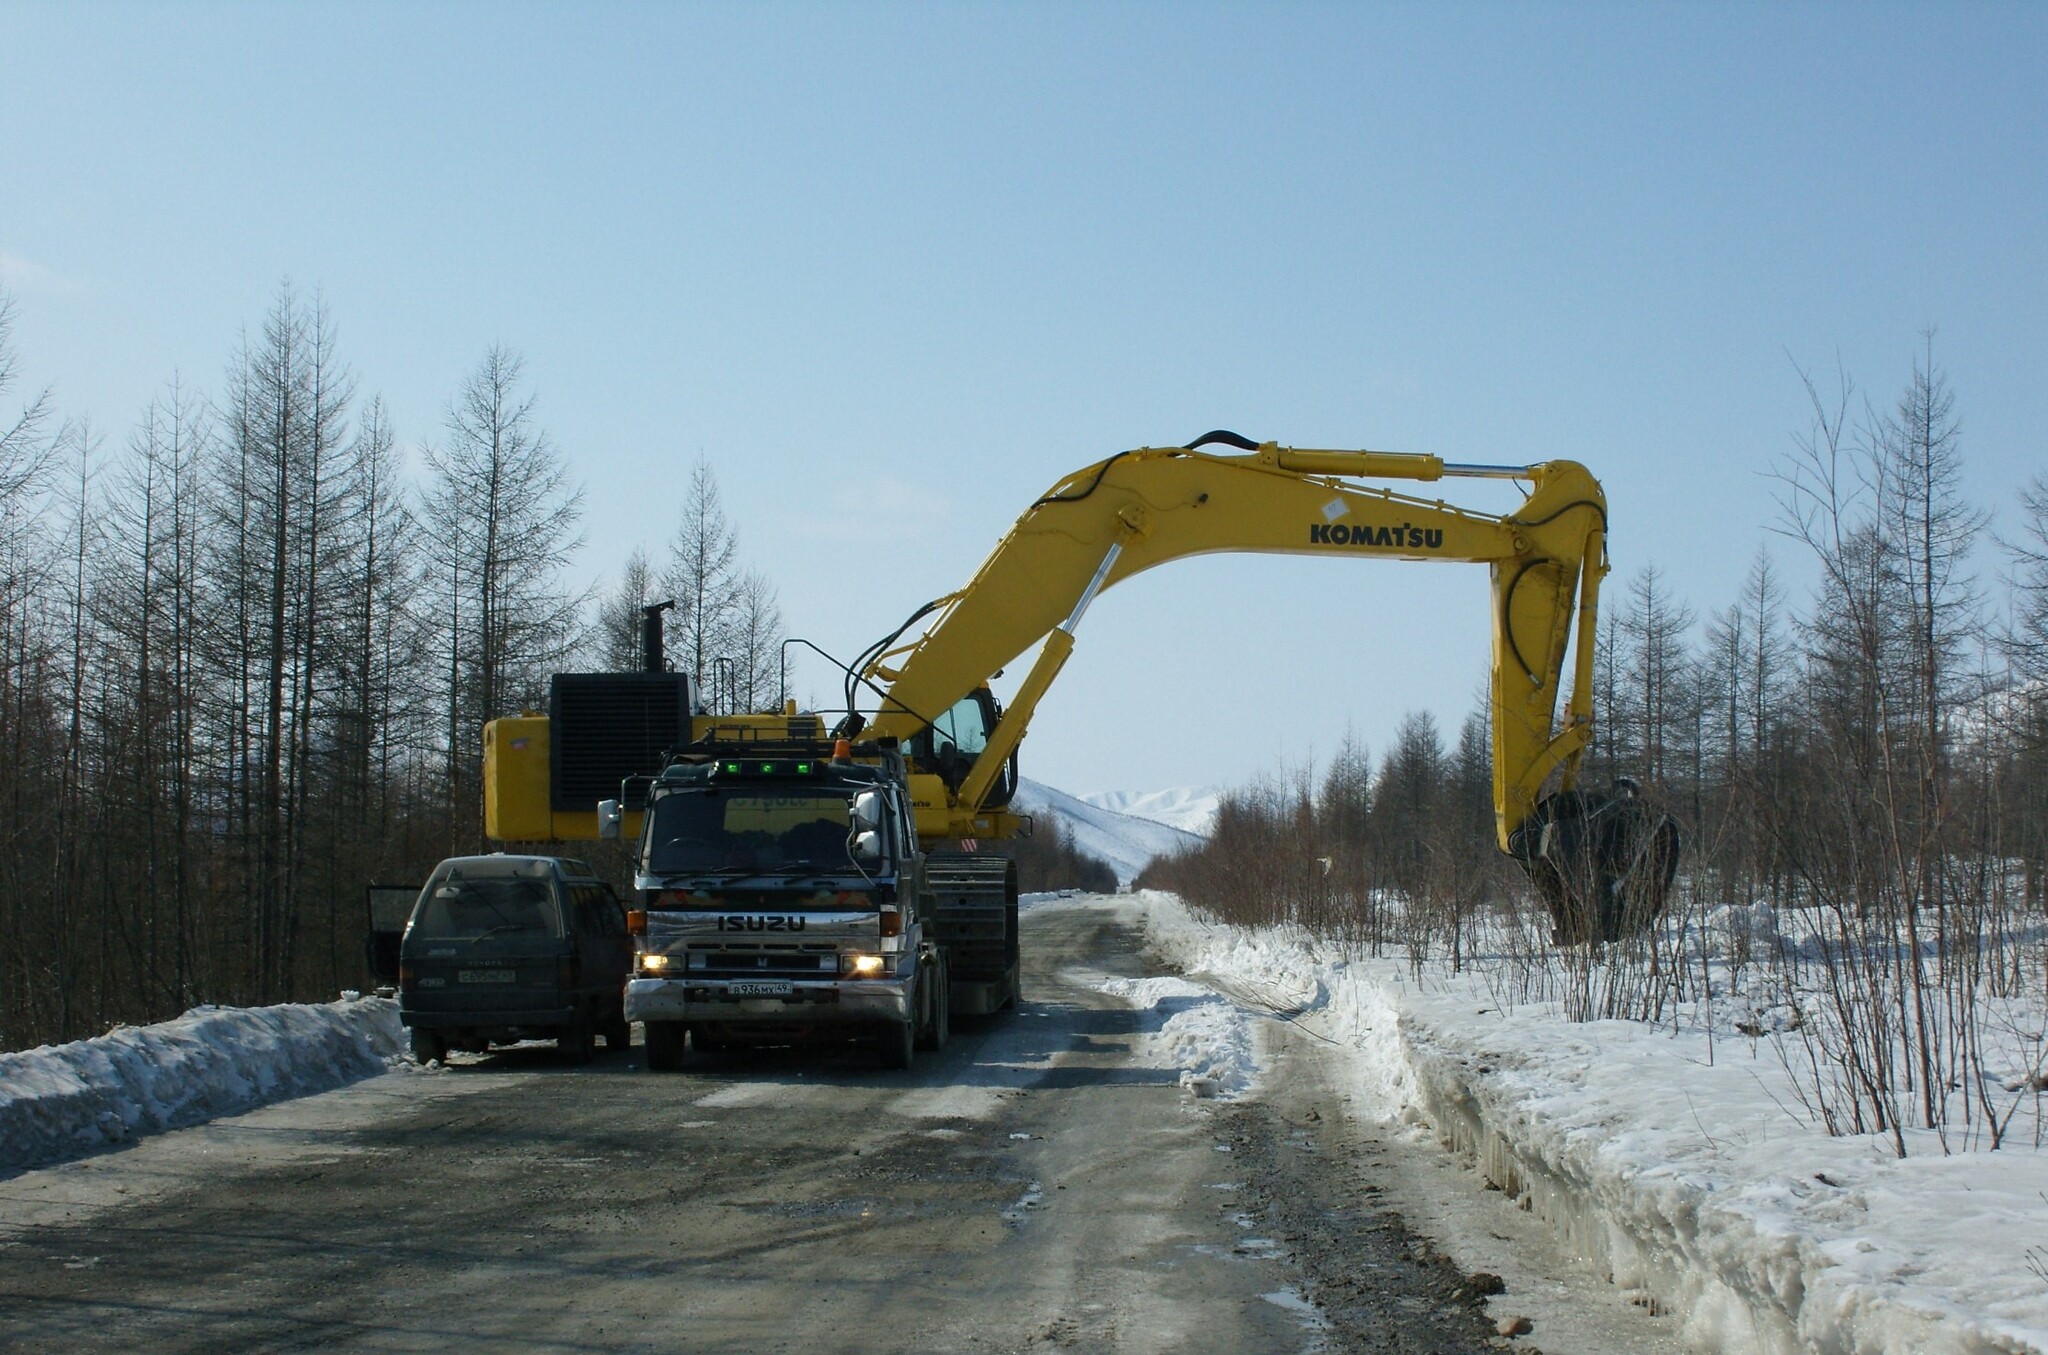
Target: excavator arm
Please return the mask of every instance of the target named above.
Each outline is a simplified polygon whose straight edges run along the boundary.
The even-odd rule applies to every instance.
[[[863,655],[860,675],[886,693],[869,728],[910,743],[1036,644],[1037,658],[971,764],[948,780],[947,804],[922,806],[919,825],[928,835],[973,836],[1038,703],[1071,653],[1083,615],[1099,592],[1152,567],[1195,554],[1242,552],[1484,563],[1492,580],[1491,730],[1497,842],[1525,863],[1549,897],[1584,893],[1575,881],[1590,854],[1546,827],[1560,816],[1583,818],[1592,802],[1572,789],[1593,728],[1592,677],[1599,584],[1606,571],[1606,505],[1600,485],[1583,466],[1564,460],[1516,466],[1457,465],[1433,456],[1372,451],[1296,449],[1215,432],[1185,448],[1143,448],[1118,454],[1064,478],[1024,513],[964,588],[923,608],[904,628]],[[1382,480],[1431,482],[1458,477],[1511,478],[1532,485],[1525,503],[1505,516],[1486,514],[1360,482]],[[1651,865],[1676,864],[1674,828],[1666,852]],[[1246,454],[1224,455],[1199,450],[1220,442]],[[1572,677],[1564,710],[1558,706],[1568,664]],[[1544,787],[1561,768],[1557,792]]]

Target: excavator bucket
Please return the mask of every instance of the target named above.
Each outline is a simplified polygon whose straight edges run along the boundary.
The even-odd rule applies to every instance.
[[[1632,782],[1620,781],[1611,796],[1574,790],[1557,792],[1542,800],[1528,820],[1510,836],[1510,852],[1521,862],[1553,918],[1555,943],[1565,945],[1614,940],[1646,930],[1663,912],[1675,876],[1681,841],[1676,819],[1643,800]]]

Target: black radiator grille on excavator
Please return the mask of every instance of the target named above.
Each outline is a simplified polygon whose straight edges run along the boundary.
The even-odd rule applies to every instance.
[[[690,681],[684,673],[554,674],[549,690],[551,807],[557,812],[590,812],[599,800],[621,798],[621,781],[628,777],[651,777],[661,772],[665,754],[688,743],[691,737]],[[629,786],[623,800],[628,809],[644,806],[645,783]]]

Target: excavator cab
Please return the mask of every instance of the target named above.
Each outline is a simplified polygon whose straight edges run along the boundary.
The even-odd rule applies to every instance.
[[[976,688],[909,738],[904,749],[912,770],[937,775],[949,789],[956,792],[987,745],[989,735],[1002,717],[1002,707],[986,685]],[[1018,776],[1017,755],[1013,752],[980,807],[995,810],[1008,806],[1017,788]]]

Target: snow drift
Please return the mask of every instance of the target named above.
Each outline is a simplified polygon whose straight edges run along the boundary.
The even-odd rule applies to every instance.
[[[394,1000],[371,998],[247,1009],[201,1007],[160,1025],[118,1029],[102,1037],[0,1055],[0,1171],[12,1171],[335,1087],[384,1072],[403,1049],[403,1032]]]
[[[1176,976],[1155,976],[1139,979],[1112,977],[1096,982],[1097,989],[1118,997],[1134,1008],[1150,1011],[1163,1018],[1157,1029],[1139,1034],[1133,1053],[1143,1063],[1179,1069],[1181,1085],[1201,1097],[1235,1098],[1252,1088],[1262,1073],[1253,1027],[1256,1016],[1211,989]]]

